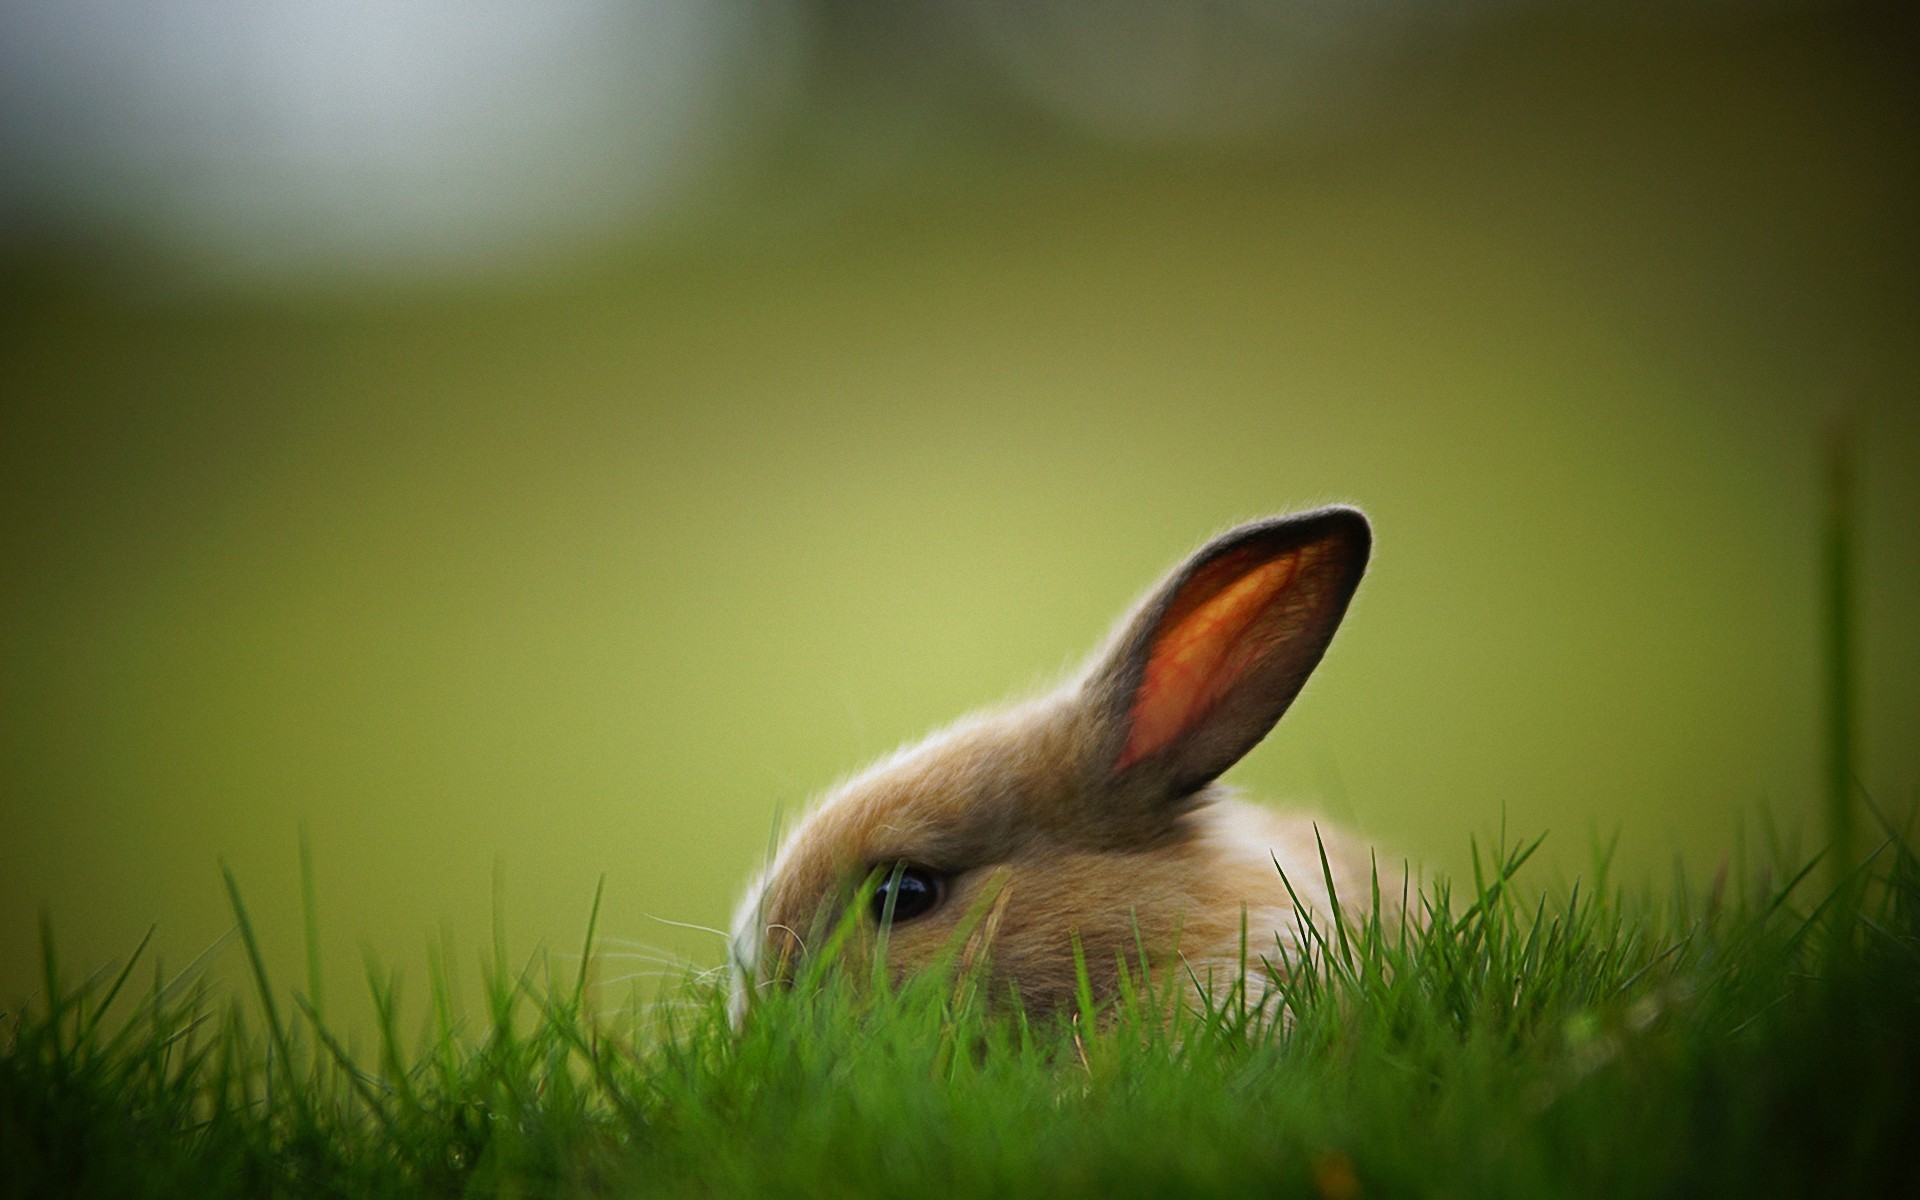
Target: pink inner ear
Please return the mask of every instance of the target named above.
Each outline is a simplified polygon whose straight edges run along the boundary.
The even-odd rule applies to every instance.
[[[1301,554],[1296,550],[1255,567],[1176,619],[1175,623],[1156,635],[1130,715],[1128,737],[1114,770],[1120,770],[1159,750],[1189,731],[1243,674],[1256,655],[1241,641],[1264,610],[1293,580]]]

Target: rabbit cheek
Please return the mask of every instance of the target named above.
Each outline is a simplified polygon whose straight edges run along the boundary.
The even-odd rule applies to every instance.
[[[1077,955],[1086,972],[1096,1001],[1116,994],[1122,965],[1137,977],[1143,951],[1154,977],[1174,968],[1181,927],[1194,903],[1188,888],[1189,872],[1175,859],[1155,855],[1080,853],[1020,864],[1008,882],[1008,901],[988,952],[998,990],[1014,990],[1027,1010],[1038,1013],[1072,1005],[1078,989]]]

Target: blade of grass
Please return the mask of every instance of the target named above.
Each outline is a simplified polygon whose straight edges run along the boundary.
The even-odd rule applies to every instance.
[[[287,1086],[284,1093],[289,1095],[297,1113],[303,1118],[308,1117],[306,1095],[295,1080],[291,1043],[274,998],[265,963],[252,923],[241,896],[236,877],[229,866],[222,862],[221,868],[230,902],[256,986],[263,1016],[267,1023],[269,1037]],[[274,1075],[270,1061],[266,1078],[271,1098]]]
[[[1848,876],[1853,860],[1854,822],[1854,622],[1853,567],[1856,518],[1853,500],[1853,435],[1850,421],[1842,415],[1830,423],[1824,449],[1826,519],[1823,532],[1822,637],[1825,673],[1826,807],[1827,839],[1833,850],[1830,866],[1835,884]]]
[[[308,988],[308,1002],[318,1020],[324,1022],[325,1007],[322,980],[322,961],[318,924],[318,910],[311,840],[308,830],[303,826],[299,834],[299,863]]]

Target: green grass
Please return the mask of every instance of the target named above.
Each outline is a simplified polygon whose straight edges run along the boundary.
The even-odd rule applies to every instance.
[[[267,979],[236,887],[237,943],[256,971],[257,996],[216,999],[185,976],[135,985],[138,962],[70,984],[48,947],[44,996],[0,1025],[0,1194],[22,1196],[1134,1195],[1463,1196],[1920,1195],[1920,863],[1896,838],[1835,891],[1817,893],[1819,872],[1737,874],[1633,901],[1607,886],[1603,860],[1583,883],[1543,892],[1516,878],[1523,849],[1482,858],[1472,888],[1428,887],[1425,924],[1368,925],[1320,942],[1287,972],[1285,1021],[1236,1000],[1212,1011],[1156,1017],[1177,979],[1135,980],[1120,1001],[1042,1020],[997,1015],[978,980],[926,979],[896,991],[824,970],[763,998],[739,1033],[727,1024],[724,984],[690,975],[656,999],[604,1007],[592,962],[488,971],[484,1012],[463,1020],[436,960],[424,1013],[402,1013],[391,977],[369,969],[379,1032],[370,1053],[352,1054],[306,1000]]]

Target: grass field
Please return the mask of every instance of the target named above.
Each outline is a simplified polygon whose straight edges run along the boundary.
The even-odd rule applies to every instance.
[[[48,947],[44,997],[5,1018],[0,1049],[0,1191],[9,1196],[1221,1195],[1436,1196],[1920,1195],[1920,862],[1894,837],[1835,890],[1822,870],[1738,870],[1635,899],[1608,887],[1605,861],[1565,889],[1530,886],[1521,846],[1482,855],[1472,886],[1431,883],[1414,905],[1426,922],[1334,931],[1285,968],[1284,1014],[1240,1004],[1158,1018],[1179,979],[1135,979],[1119,1001],[1039,1020],[1011,1017],[975,979],[924,979],[897,991],[824,970],[760,1001],[738,1033],[727,1022],[725,981],[689,973],[651,997],[619,1002],[622,955],[548,956],[488,975],[484,1012],[462,1016],[438,960],[421,1011],[406,1011],[392,976],[368,970],[381,1021],[374,1045],[349,1048],[325,1024],[317,966],[300,995],[267,979],[236,887],[237,947],[256,968],[257,996],[210,996],[192,968],[170,980],[139,959],[72,983]]]

